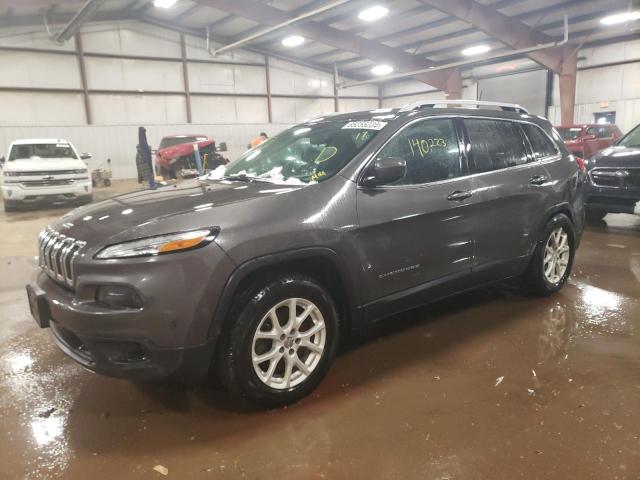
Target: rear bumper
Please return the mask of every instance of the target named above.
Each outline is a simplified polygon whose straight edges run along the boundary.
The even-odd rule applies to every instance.
[[[46,201],[51,200],[56,201],[70,201],[90,197],[92,193],[92,185],[90,180],[83,182],[76,182],[70,185],[58,186],[36,187],[26,187],[19,183],[13,184],[3,184],[1,187],[3,199],[11,201],[30,202]]]

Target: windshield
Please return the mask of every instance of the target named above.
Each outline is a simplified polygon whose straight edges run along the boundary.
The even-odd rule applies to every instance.
[[[159,148],[162,149],[179,144],[194,143],[206,140],[205,137],[181,136],[179,137],[166,137],[162,139]]]
[[[372,140],[387,123],[367,120],[365,121],[330,121],[298,125],[264,142],[254,149],[250,150],[224,168],[213,172],[212,178],[228,177],[232,176],[264,179],[278,182],[304,184],[324,181],[334,175],[343,167]]]
[[[617,144],[618,145],[628,147],[640,147],[640,124],[632,130],[623,137]]]
[[[9,161],[20,159],[28,159],[33,157],[46,158],[67,158],[78,159],[71,145],[64,143],[52,144],[29,144],[13,145],[9,157]]]
[[[565,127],[563,128],[557,128],[557,129],[561,136],[564,141],[573,141],[577,140],[580,136],[582,129],[581,127],[573,127],[569,128]]]

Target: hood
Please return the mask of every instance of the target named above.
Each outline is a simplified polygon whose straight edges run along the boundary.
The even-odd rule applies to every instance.
[[[591,169],[595,167],[630,168],[640,168],[640,148],[632,148],[614,145],[603,150],[588,159],[588,168]]]
[[[110,243],[159,234],[219,225],[224,221],[215,208],[239,202],[246,202],[269,197],[307,187],[281,185],[259,182],[249,183],[233,181],[214,181],[202,184],[196,179],[172,186],[160,187],[155,190],[148,189],[118,196],[95,204],[73,210],[53,224],[53,228],[65,234],[92,244],[101,243]]]
[[[54,172],[60,170],[86,169],[87,165],[82,160],[69,158],[48,158],[32,157],[28,159],[19,159],[5,162],[3,169],[5,171],[17,172],[40,171]]]
[[[164,148],[158,149],[157,154],[164,159],[169,160],[183,156],[189,155],[193,153],[194,145],[197,144],[200,149],[201,149],[213,143],[213,140],[208,139],[200,142],[186,143],[174,145]]]

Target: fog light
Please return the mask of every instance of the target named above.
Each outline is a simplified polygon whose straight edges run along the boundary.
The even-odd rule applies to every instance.
[[[109,286],[99,286],[96,293],[96,302],[104,306],[117,309],[138,309],[142,308],[142,302],[138,294],[133,288],[126,286],[111,285]]]

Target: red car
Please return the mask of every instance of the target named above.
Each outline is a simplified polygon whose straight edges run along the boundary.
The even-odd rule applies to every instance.
[[[622,133],[616,125],[610,124],[585,124],[581,125],[560,126],[556,127],[568,149],[574,154],[579,157],[585,159],[610,146],[622,137]]]
[[[177,135],[164,137],[161,141],[156,153],[156,167],[161,175],[166,179],[173,178],[180,176],[194,176],[197,171],[197,166],[194,154],[194,146],[197,145],[200,153],[202,163],[203,171],[214,170],[217,166],[229,163],[228,159],[217,153],[227,151],[226,143],[222,142],[218,147],[212,138],[205,135],[198,135],[188,134],[186,135]]]

